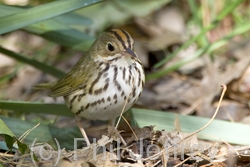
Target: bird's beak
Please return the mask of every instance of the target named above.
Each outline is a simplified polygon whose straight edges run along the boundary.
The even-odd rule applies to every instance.
[[[127,53],[134,57],[137,57],[136,53],[134,52],[129,48],[126,49],[126,53]]]

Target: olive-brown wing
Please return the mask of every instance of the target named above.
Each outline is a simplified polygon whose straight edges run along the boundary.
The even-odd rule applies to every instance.
[[[86,54],[86,55],[81,58],[76,64],[65,76],[65,77],[58,81],[51,90],[49,96],[53,97],[66,96],[71,95],[69,94],[73,93],[82,87],[87,87],[89,76],[93,76],[93,74],[97,69],[97,67],[94,61]]]

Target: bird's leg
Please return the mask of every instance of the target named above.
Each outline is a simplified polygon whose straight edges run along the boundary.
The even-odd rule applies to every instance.
[[[111,119],[110,121],[109,119],[109,125],[113,127],[115,126],[115,119]]]
[[[90,146],[90,142],[85,131],[80,122],[77,116],[75,116],[75,119],[78,126],[87,144],[87,148],[88,147]]]

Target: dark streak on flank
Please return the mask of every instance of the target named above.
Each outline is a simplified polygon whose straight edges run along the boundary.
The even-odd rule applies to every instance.
[[[117,79],[118,71],[117,67],[115,65],[114,67],[113,71],[114,69],[114,74],[113,81],[115,81]]]
[[[132,92],[133,90],[132,95],[132,97],[135,97],[136,93],[136,89],[134,85]]]
[[[129,70],[129,75],[128,84],[130,84],[132,77],[131,78],[132,74],[132,71],[130,67]]]
[[[140,85],[141,82],[143,88],[144,87],[144,85],[145,84],[142,78],[142,74],[144,75],[146,75],[144,74],[144,69],[143,68],[141,72],[139,71],[139,69],[138,69],[138,73],[139,73],[139,81],[138,81],[138,87]],[[138,59],[135,59],[136,63],[139,63],[142,66],[142,68],[144,67],[142,66],[141,62]],[[133,57],[132,57],[133,58]],[[141,73],[142,72],[142,73]]]
[[[115,86],[117,87],[118,91],[121,91],[121,86],[117,80],[116,81],[118,73],[118,69],[115,65],[114,70],[114,76],[113,81]]]
[[[104,70],[103,68],[103,73],[104,73],[109,70],[110,66],[109,63],[106,63],[106,66]]]
[[[101,89],[98,89],[94,91],[94,95],[97,95],[102,93],[103,89],[104,88],[99,88]]]
[[[101,62],[97,65],[101,66],[104,62]]]
[[[106,91],[108,89],[109,85],[108,81],[103,88],[103,91]]]
[[[101,100],[100,99],[96,101],[98,104],[101,104]]]
[[[133,105],[137,100],[138,98],[135,98],[133,102]]]
[[[92,103],[90,103],[90,107],[91,105],[92,107],[96,105],[98,103],[95,101]]]
[[[83,106],[81,106],[80,111],[79,109],[76,113],[76,115],[78,115],[82,112],[84,111]]]
[[[85,90],[87,86],[88,85],[81,85],[80,87],[79,85],[79,89],[81,89]]]
[[[126,92],[122,91],[121,96],[122,97],[126,94],[124,93]]]
[[[103,97],[101,100],[102,103],[105,103],[105,99]]]
[[[104,79],[105,78],[108,77],[108,72],[107,72],[103,74]]]
[[[131,79],[131,75],[129,75],[128,84],[130,84]]]
[[[126,69],[124,66],[123,71],[123,80],[125,81]]]
[[[80,102],[82,98],[82,97],[86,95],[86,93],[82,93],[84,94],[80,94],[78,97],[78,102]]]
[[[129,34],[125,31],[121,29],[121,30],[125,35],[127,39],[128,46],[132,51],[132,47],[130,38]]]
[[[104,98],[97,100],[91,103],[90,102],[90,106],[96,106],[98,104],[105,103],[105,102]]]
[[[90,104],[89,102],[85,107],[85,110],[89,108]]]
[[[72,105],[72,104],[75,100],[77,97],[77,95],[73,96],[73,97],[70,102],[70,105]]]
[[[139,74],[138,85],[137,83],[138,87],[139,87],[141,83],[141,76]]]
[[[107,90],[109,85],[109,78],[108,78],[105,80],[106,84],[104,85],[105,86],[94,91],[94,94],[97,95],[102,93],[102,92]]]
[[[89,90],[89,94],[93,94],[93,88],[95,85],[95,83],[96,85],[104,72],[105,74],[106,70],[107,72],[110,67],[109,63],[107,63],[105,69],[103,69],[103,70],[99,72],[97,77],[91,84],[91,86]]]
[[[141,72],[137,67],[136,65],[135,67],[134,67],[139,75],[138,79],[139,77],[137,85],[139,88],[141,81]]]
[[[89,90],[89,94],[92,94],[93,92],[93,88],[96,83],[98,83],[99,80],[102,74],[103,73],[99,72],[97,77],[91,84],[91,86]]]

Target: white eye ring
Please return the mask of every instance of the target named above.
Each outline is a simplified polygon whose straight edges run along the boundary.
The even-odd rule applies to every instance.
[[[109,42],[108,41],[107,48],[110,52],[111,52],[115,50],[114,46]]]

